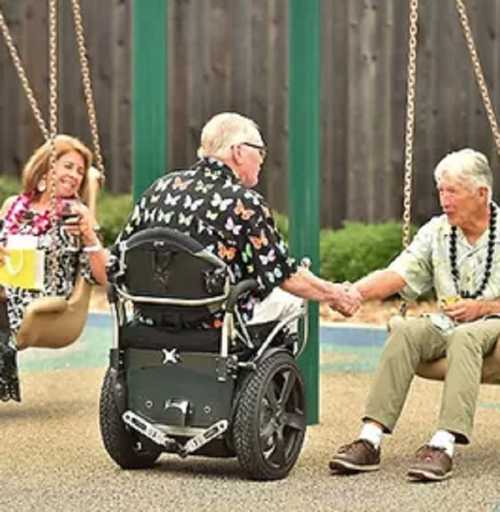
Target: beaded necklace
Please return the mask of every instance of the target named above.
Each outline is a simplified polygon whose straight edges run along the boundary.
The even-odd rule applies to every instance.
[[[487,253],[485,269],[483,279],[478,289],[474,293],[460,290],[459,281],[460,283],[459,272],[457,265],[457,226],[452,226],[451,231],[449,249],[449,255],[451,267],[451,272],[457,294],[464,298],[476,299],[477,297],[481,296],[485,289],[489,279],[493,262],[493,258],[495,249],[497,211],[493,203],[490,203],[490,212],[489,231]]]

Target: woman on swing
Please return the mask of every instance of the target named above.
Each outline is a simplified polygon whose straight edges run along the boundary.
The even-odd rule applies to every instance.
[[[36,237],[38,248],[45,252],[44,290],[34,290],[8,286],[0,287],[0,401],[14,400],[21,401],[16,359],[15,335],[21,324],[26,308],[33,300],[49,294],[68,298],[71,294],[79,272],[91,283],[106,284],[107,251],[103,248],[96,233],[97,223],[92,213],[78,197],[85,186],[87,176],[92,160],[92,152],[77,139],[66,135],[59,135],[54,140],[56,157],[53,173],[49,174],[51,149],[50,141],[38,148],[31,157],[23,170],[21,194],[6,200],[0,211],[0,266],[4,265],[8,255],[7,240],[11,235],[31,235]],[[55,193],[55,213],[52,213],[51,195]],[[54,218],[56,226],[53,230]]]

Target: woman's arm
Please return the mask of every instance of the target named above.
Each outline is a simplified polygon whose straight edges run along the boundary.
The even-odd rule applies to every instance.
[[[84,205],[79,203],[73,206],[74,211],[78,213],[79,219],[76,224],[71,224],[66,227],[67,232],[74,236],[79,236],[82,242],[83,250],[88,256],[92,275],[99,285],[103,285],[107,283],[106,265],[109,257],[109,253],[102,245],[96,232],[97,221],[91,211]]]

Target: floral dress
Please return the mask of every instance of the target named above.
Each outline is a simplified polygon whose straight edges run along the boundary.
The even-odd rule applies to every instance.
[[[0,228],[0,244],[5,245],[8,235],[35,235],[38,240],[38,249],[43,250],[45,255],[45,277],[43,290],[33,290],[16,287],[4,286],[5,293],[7,300],[7,307],[10,329],[15,334],[20,326],[27,306],[35,299],[51,295],[68,298],[71,294],[77,277],[80,272],[88,282],[94,283],[87,254],[71,240],[71,236],[67,235],[63,229],[61,219],[57,218],[57,228],[52,231],[49,211],[40,212],[30,209],[32,196],[21,193],[10,207]]]

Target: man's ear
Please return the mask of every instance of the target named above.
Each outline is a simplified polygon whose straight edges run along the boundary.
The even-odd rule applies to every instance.
[[[243,160],[242,147],[241,145],[235,145],[231,147],[233,159],[234,160],[236,164],[240,165],[241,164]]]
[[[489,189],[486,187],[481,186],[478,190],[480,195],[481,199],[483,199],[485,203],[488,203]]]

